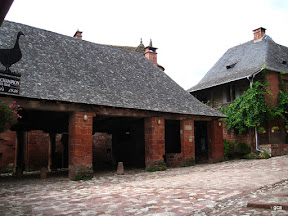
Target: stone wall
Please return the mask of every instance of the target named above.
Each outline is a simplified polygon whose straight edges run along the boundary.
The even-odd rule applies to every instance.
[[[264,150],[271,153],[271,156],[277,156],[288,155],[288,144],[268,144],[264,145],[260,145],[259,148],[259,149]]]
[[[16,133],[17,132],[8,130],[3,133],[0,134],[0,169],[5,169],[7,168],[14,164],[14,156],[16,141]],[[9,165],[10,163],[10,166]]]

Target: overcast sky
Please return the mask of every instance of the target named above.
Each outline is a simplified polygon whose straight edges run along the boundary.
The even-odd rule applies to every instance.
[[[197,84],[204,75],[229,48],[253,39],[253,30],[259,27],[267,28],[266,33],[277,43],[288,46],[288,0],[181,0],[80,0],[14,0],[6,19],[66,35],[73,36],[77,29],[83,32],[83,40],[104,44],[131,46],[138,46],[142,37],[145,46],[149,45],[149,39],[153,40],[153,46],[158,48],[158,63],[166,68],[165,72],[180,85],[185,89],[189,88]]]

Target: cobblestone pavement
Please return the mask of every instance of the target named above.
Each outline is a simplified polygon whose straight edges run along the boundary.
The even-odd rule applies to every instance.
[[[0,215],[122,215],[166,215],[170,216],[177,215],[288,215],[288,211],[282,207],[288,206],[288,155],[264,160],[238,160],[212,164],[202,164],[191,167],[175,168],[160,172],[146,172],[142,170],[127,170],[124,175],[118,175],[114,172],[101,172],[95,173],[94,178],[88,181],[69,181],[66,176],[49,176],[44,180],[33,177],[28,177],[17,179],[10,177],[0,177]],[[256,203],[272,203],[272,208],[263,208],[266,206],[247,207],[247,203]]]

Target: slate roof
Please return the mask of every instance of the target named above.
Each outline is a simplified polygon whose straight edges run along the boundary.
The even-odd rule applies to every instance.
[[[216,86],[238,80],[243,79],[261,71],[265,67],[266,69],[278,72],[284,72],[288,73],[288,48],[284,46],[280,45],[276,43],[266,34],[262,39],[255,42],[253,40],[237,46],[230,48],[216,63],[206,74],[199,83],[188,90],[188,92],[192,92]]]
[[[223,115],[200,102],[182,88],[142,54],[112,47],[89,42],[71,37],[13,22],[4,21],[0,29],[0,49],[8,48],[12,48],[15,42],[18,31],[22,31],[26,36],[20,38],[20,46],[23,56],[19,62],[11,66],[11,71],[21,73],[20,97],[77,103],[144,110],[183,114],[187,114],[219,117]],[[5,70],[4,66],[0,64],[0,70]]]

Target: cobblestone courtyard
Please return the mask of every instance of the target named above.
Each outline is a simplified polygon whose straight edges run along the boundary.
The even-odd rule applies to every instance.
[[[17,179],[9,177],[0,177],[0,215],[122,215],[231,215],[288,215],[288,168],[288,155],[264,160],[238,160],[212,164],[202,164],[191,167],[175,168],[160,172],[146,172],[142,170],[127,170],[124,175],[117,175],[116,172],[95,173],[94,178],[88,181],[71,181],[65,176],[55,176],[42,180],[36,177],[28,177]],[[255,205],[254,207],[246,207],[248,203]],[[266,206],[271,203],[270,207]]]

